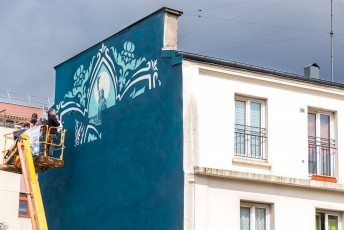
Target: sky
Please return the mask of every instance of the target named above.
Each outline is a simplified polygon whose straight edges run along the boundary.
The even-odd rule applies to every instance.
[[[54,97],[55,85],[55,66],[110,36],[164,6],[179,10],[184,13],[179,19],[178,44],[179,50],[220,58],[297,74],[303,75],[303,67],[309,64],[316,63],[320,66],[320,79],[330,80],[330,11],[330,0],[211,0],[134,0],[130,1],[118,0],[114,1],[106,0],[48,0],[0,0],[0,96],[6,96],[6,91],[16,92],[44,97]],[[334,81],[344,83],[344,0],[333,0],[334,62]]]

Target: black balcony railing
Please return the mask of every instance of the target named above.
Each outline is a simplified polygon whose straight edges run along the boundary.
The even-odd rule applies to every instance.
[[[236,124],[235,125],[235,156],[237,156],[258,159],[264,159],[264,147],[266,136],[266,129],[262,128],[251,126]]]
[[[335,156],[335,151],[336,149],[335,144],[335,140],[311,136],[309,136],[308,139],[308,154],[309,159],[308,161],[309,173],[312,174],[327,176],[334,176]]]

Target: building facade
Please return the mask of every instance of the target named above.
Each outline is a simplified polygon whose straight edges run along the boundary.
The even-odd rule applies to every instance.
[[[317,229],[322,230],[343,229],[344,197],[344,174],[341,150],[343,132],[344,85],[208,57],[177,51],[177,33],[178,17],[183,13],[164,7],[56,67],[56,88],[55,104],[59,117],[64,117],[64,127],[68,130],[66,140],[65,167],[39,175],[49,227],[53,229],[251,229]]]
[[[182,94],[182,71],[180,63],[181,59],[173,57],[176,46],[177,17],[181,15],[179,11],[163,8],[59,65],[55,67],[56,75],[55,105],[59,116],[64,118],[64,127],[67,131],[65,142],[64,167],[40,174],[39,179],[49,228],[69,230],[84,229],[160,229],[183,229],[184,186],[183,177]]]
[[[343,128],[344,85],[252,67],[191,54],[184,53],[183,58],[184,164],[185,176],[185,207],[188,211],[185,215],[185,229],[339,229],[343,229],[344,197],[344,179],[342,145],[344,132]]]

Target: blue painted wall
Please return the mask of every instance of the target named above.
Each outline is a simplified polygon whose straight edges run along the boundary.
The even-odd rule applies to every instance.
[[[64,127],[68,130],[66,139],[65,164],[63,168],[42,173],[39,177],[49,229],[175,229],[183,229],[183,203],[184,183],[182,153],[183,148],[182,129],[182,73],[180,64],[171,65],[171,58],[162,57],[164,14],[164,8],[71,59],[56,67],[56,107],[60,116],[64,115]]]

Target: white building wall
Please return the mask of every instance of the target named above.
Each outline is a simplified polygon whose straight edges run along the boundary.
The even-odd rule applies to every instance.
[[[185,190],[184,229],[240,229],[240,201],[248,201],[270,205],[271,214],[270,229],[315,229],[315,216],[316,210],[328,210],[340,213],[344,213],[344,177],[344,165],[342,145],[341,141],[344,137],[344,130],[339,127],[344,127],[344,90],[292,80],[280,78],[262,74],[236,70],[184,60],[183,65],[184,156]],[[337,179],[338,191],[330,191],[315,187],[311,188],[302,187],[302,181],[296,186],[283,185],[274,183],[260,183],[246,180],[209,176],[194,175],[194,166],[250,173],[254,175],[263,175],[278,176],[282,178],[289,178],[292,184],[294,179],[310,180],[308,172],[308,111],[309,107],[320,109],[334,113],[333,134],[336,141],[336,164],[335,175]],[[267,131],[267,162],[255,162],[238,159],[234,156],[234,137],[235,103],[234,99],[236,94],[266,100],[265,120]],[[331,186],[327,181],[324,186]]]
[[[19,229],[22,230],[32,230],[32,226],[31,219],[27,218],[19,218]]]
[[[262,76],[250,73],[249,75],[243,73],[225,70],[221,72],[211,72],[211,67],[205,67],[201,69],[196,69],[193,74],[184,74],[184,78],[192,78],[192,88],[189,92],[195,108],[193,112],[197,113],[197,141],[198,149],[199,166],[245,171],[259,173],[266,173],[275,175],[308,179],[308,133],[307,112],[308,106],[334,112],[336,119],[333,127],[343,127],[344,113],[344,90],[331,93],[322,93],[325,87],[308,85],[301,82],[279,79],[270,82],[269,76]],[[238,94],[266,100],[266,110],[265,119],[267,131],[267,153],[268,165],[251,165],[234,162],[234,115],[235,107],[234,98]],[[336,135],[337,157],[341,157],[339,140],[344,137],[343,130],[336,128]],[[344,182],[342,170],[336,170],[336,176],[340,182]],[[343,166],[339,165],[337,169],[344,168],[344,161],[338,160]]]
[[[15,229],[19,229],[18,206],[19,208],[19,196],[20,176],[12,173],[4,172],[0,171],[0,182],[1,180],[0,187],[0,222],[4,222],[8,226],[10,230]]]
[[[195,229],[199,230],[208,229],[222,230],[229,229],[240,229],[240,201],[255,202],[270,204],[270,229],[283,230],[301,230],[306,229],[308,230],[315,229],[315,209],[330,210],[335,210],[338,212],[344,212],[344,198],[343,194],[334,194],[328,191],[318,191],[276,185],[256,183],[244,183],[238,180],[224,180],[220,178],[212,178],[200,176],[197,179],[196,192]]]

